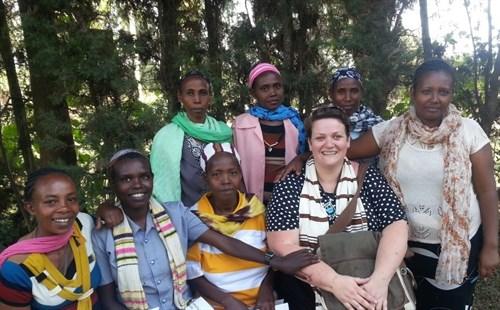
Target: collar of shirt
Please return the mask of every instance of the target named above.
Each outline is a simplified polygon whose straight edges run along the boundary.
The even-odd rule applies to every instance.
[[[131,219],[127,216],[127,219],[129,223],[132,230],[133,235],[136,236],[138,232],[142,232],[147,235],[147,234],[151,229],[155,229],[152,217],[152,215],[148,212],[146,219],[146,229],[144,230]]]

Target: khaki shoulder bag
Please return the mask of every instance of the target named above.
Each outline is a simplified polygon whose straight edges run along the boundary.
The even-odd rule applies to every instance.
[[[379,232],[365,231],[350,233],[342,232],[350,222],[355,212],[356,204],[361,189],[368,164],[362,162],[358,169],[358,189],[355,195],[346,208],[339,216],[326,234],[319,237],[319,245],[318,254],[322,260],[340,274],[363,278],[367,278],[373,273],[374,269],[378,245],[382,234]],[[403,261],[389,283],[387,302],[390,310],[399,309],[416,310],[416,301],[414,291],[414,281],[413,276]],[[320,290],[328,309],[347,309],[336,298],[331,292]]]

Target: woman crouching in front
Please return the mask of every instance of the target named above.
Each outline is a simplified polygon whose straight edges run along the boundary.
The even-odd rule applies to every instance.
[[[90,238],[94,223],[91,215],[80,213],[76,187],[70,176],[62,170],[51,168],[42,168],[30,174],[25,185],[24,194],[24,206],[28,213],[35,217],[37,224],[36,228],[13,245],[2,252],[0,256],[0,309],[100,309],[97,300],[97,295],[93,290],[100,283],[101,277],[100,271],[97,266]]]

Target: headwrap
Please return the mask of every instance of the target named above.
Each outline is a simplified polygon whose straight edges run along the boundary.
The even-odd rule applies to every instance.
[[[190,77],[196,76],[200,77],[206,81],[208,85],[210,93],[212,91],[212,87],[210,81],[206,75],[202,72],[196,69],[194,69],[186,73],[179,79],[178,84],[179,91],[181,90],[181,86],[184,80],[185,80]]]
[[[444,167],[443,196],[441,216],[441,252],[439,256],[435,278],[438,283],[449,284],[461,284],[467,276],[468,259],[470,251],[469,224],[469,210],[471,197],[469,189],[472,174],[469,153],[459,132],[463,122],[460,113],[454,105],[450,104],[447,113],[439,127],[430,128],[423,124],[416,114],[413,105],[408,112],[394,120],[384,133],[388,136],[380,147],[382,151],[380,155],[385,161],[383,172],[391,186],[402,202],[405,207],[404,196],[396,177],[398,165],[399,153],[406,140],[417,141],[427,145],[442,144],[444,151]]]
[[[134,149],[126,148],[128,149],[123,149],[118,151],[113,155],[109,161],[108,166],[108,170],[111,170],[115,164],[117,160],[125,155],[130,153],[134,153],[139,154],[145,157],[140,151]]]
[[[238,153],[232,144],[228,143],[208,143],[203,150],[202,154],[200,156],[200,165],[203,171],[206,171],[206,167],[210,158],[219,152],[226,152],[234,155],[239,163],[241,163],[241,161],[240,157]]]
[[[362,86],[363,85],[361,76],[359,72],[357,72],[355,68],[342,68],[338,70],[332,75],[330,82],[330,87],[332,87],[340,80],[346,78],[351,78],[357,80],[361,85]]]
[[[267,63],[261,63],[257,65],[256,65],[250,73],[249,76],[249,83],[248,81],[249,88],[252,88],[254,82],[257,77],[266,72],[272,72],[280,76],[281,76],[280,72],[279,71],[274,65]]]

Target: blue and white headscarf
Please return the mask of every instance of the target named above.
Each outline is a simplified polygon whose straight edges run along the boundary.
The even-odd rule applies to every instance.
[[[332,87],[340,80],[346,78],[351,78],[356,80],[363,86],[362,80],[361,76],[359,72],[357,72],[355,68],[341,68],[336,71],[332,76],[330,82],[330,87]]]

